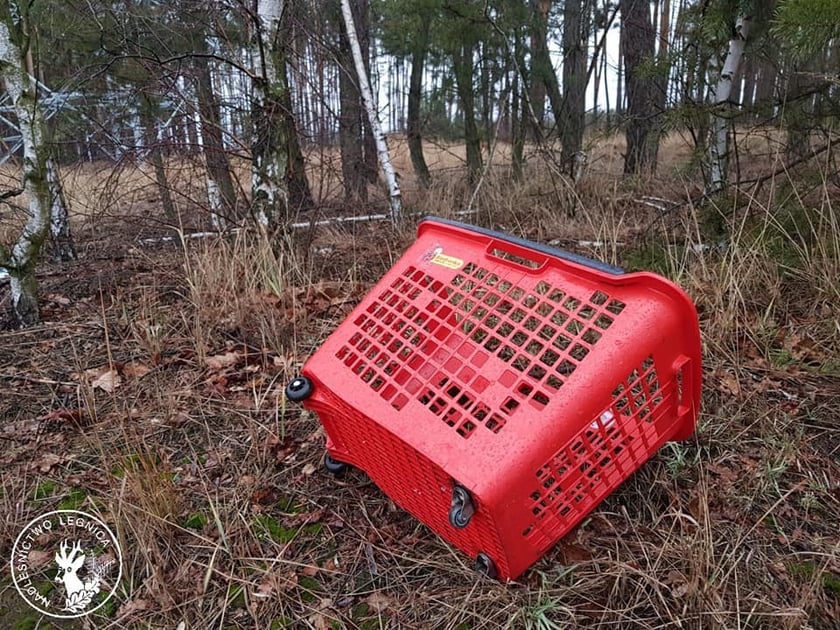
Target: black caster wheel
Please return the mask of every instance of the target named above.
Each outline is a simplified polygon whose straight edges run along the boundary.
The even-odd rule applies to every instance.
[[[453,489],[452,500],[449,515],[449,521],[451,525],[457,529],[462,529],[468,526],[475,511],[470,493],[463,487],[459,485],[455,485]]]
[[[293,379],[286,387],[285,393],[288,399],[293,402],[301,402],[310,397],[313,392],[313,385],[310,379],[304,376]]]
[[[497,579],[497,570],[493,561],[487,554],[480,552],[476,559],[475,566],[475,570],[480,574],[493,579]]]
[[[324,468],[330,473],[336,476],[343,475],[349,467],[346,463],[338,461],[332,458],[329,453],[325,453],[324,462]]]

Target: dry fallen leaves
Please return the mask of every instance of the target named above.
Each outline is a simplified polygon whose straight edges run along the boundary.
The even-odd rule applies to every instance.
[[[244,360],[244,356],[237,352],[231,351],[208,357],[206,361],[208,368],[213,371],[220,371],[236,365]]]
[[[101,389],[107,393],[111,393],[122,384],[122,380],[118,372],[114,369],[109,369],[98,375],[91,383],[92,388],[97,389],[97,388]]]

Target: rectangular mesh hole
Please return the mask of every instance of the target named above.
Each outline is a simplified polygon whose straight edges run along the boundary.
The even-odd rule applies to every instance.
[[[463,437],[468,437],[475,431],[476,425],[468,420],[457,429],[457,433]]]
[[[510,316],[512,320],[518,323],[522,322],[526,316],[526,312],[521,309],[517,308]]]
[[[526,329],[531,332],[536,332],[540,325],[540,321],[533,317],[529,317],[526,321],[523,326]]]
[[[548,299],[556,303],[560,303],[563,299],[565,297],[565,293],[559,289],[555,289],[549,294]]]
[[[497,414],[492,414],[490,418],[486,421],[486,427],[494,433],[498,433],[505,424],[505,420]]]
[[[546,386],[555,390],[559,390],[563,383],[563,381],[557,377],[553,375],[549,375],[545,382]]]
[[[522,355],[518,355],[514,361],[513,360],[512,366],[516,369],[520,371],[524,371],[530,366],[530,362],[527,358]]]
[[[590,302],[597,305],[601,305],[605,304],[608,299],[608,295],[600,291],[596,291],[590,298]]]
[[[558,326],[562,326],[568,319],[568,315],[561,311],[556,311],[552,316],[550,321]]]
[[[626,304],[618,300],[614,299],[609,302],[605,309],[616,315],[620,314],[626,306]]]
[[[529,396],[533,390],[532,386],[526,383],[521,383],[517,389],[518,393],[525,397]]]
[[[568,360],[564,360],[557,366],[556,371],[560,374],[566,376],[571,375],[577,367],[574,363]]]
[[[547,372],[544,368],[537,364],[534,364],[528,372],[528,376],[540,381],[546,376]]]
[[[600,314],[596,319],[594,323],[597,327],[605,330],[609,328],[613,322],[613,319],[608,316],[604,314]]]
[[[493,352],[501,345],[501,341],[495,337],[491,337],[484,345],[485,348],[491,352]]]
[[[552,350],[547,350],[540,359],[542,363],[550,367],[554,365],[561,356]]]
[[[583,335],[582,339],[591,345],[594,345],[601,338],[602,334],[595,330],[590,328]]]
[[[511,342],[516,345],[521,347],[528,339],[528,337],[525,333],[521,331],[517,331],[511,339]]]
[[[580,344],[576,344],[570,352],[570,356],[578,361],[582,361],[586,357],[589,352],[588,348]]]
[[[582,318],[587,320],[592,319],[592,317],[596,314],[596,310],[590,306],[586,306],[580,310],[578,314]]]
[[[503,402],[501,409],[506,414],[510,415],[519,407],[520,403],[514,399],[509,397]]]
[[[544,346],[540,343],[532,339],[525,348],[525,351],[533,356],[538,355]]]

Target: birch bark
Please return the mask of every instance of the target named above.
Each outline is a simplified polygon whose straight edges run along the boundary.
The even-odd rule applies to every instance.
[[[727,54],[721,68],[718,60],[714,57],[712,63],[718,63],[719,72],[715,72],[717,80],[710,88],[710,95],[713,105],[712,121],[709,146],[709,180],[706,193],[716,193],[724,189],[728,180],[729,160],[729,133],[727,115],[731,108],[730,102],[734,78],[741,63],[744,49],[749,37],[751,21],[747,16],[739,15],[736,21],[734,36],[730,40]]]
[[[341,0],[341,7],[347,33],[350,42],[364,104],[368,115],[384,177],[388,187],[392,221],[397,221],[401,215],[401,194],[384,135],[378,116],[356,31],[349,0]]]
[[[37,84],[26,68],[26,58],[29,48],[29,37],[26,26],[26,21],[17,2],[11,0],[0,4],[0,73],[16,113],[23,143],[23,187],[28,195],[28,219],[5,264],[10,276],[12,314],[18,326],[28,326],[36,324],[39,319],[35,270],[45,240],[49,233],[51,200],[47,169],[44,120],[37,101]]]

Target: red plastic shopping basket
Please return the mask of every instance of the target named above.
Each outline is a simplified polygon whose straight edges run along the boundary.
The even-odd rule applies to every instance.
[[[306,363],[300,376],[287,385],[287,396],[317,413],[328,435],[326,465],[336,473],[347,463],[363,470],[394,501],[475,560],[478,570],[501,579],[516,578],[669,440],[685,439],[692,434],[698,409],[701,374],[700,344],[696,311],[689,297],[672,283],[652,273],[632,273],[570,253],[457,222],[432,218],[421,221],[416,241]]]

